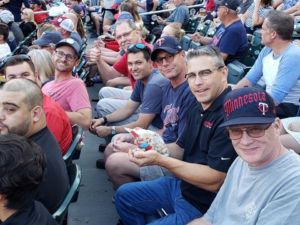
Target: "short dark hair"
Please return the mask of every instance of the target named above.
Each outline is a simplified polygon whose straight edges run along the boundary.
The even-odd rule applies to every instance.
[[[267,27],[272,30],[276,32],[279,37],[283,40],[292,40],[292,36],[294,28],[294,21],[293,17],[286,13],[281,11],[275,10],[271,10],[267,15],[266,20],[267,18],[266,25]]]
[[[3,35],[4,37],[4,41],[6,42],[8,38],[9,34],[9,29],[7,25],[3,23],[0,23],[0,35]]]
[[[141,52],[142,52],[145,60],[148,61],[151,59],[151,49],[146,45],[140,43],[138,44],[133,44],[128,47],[127,52],[129,54],[133,53],[134,54]],[[141,46],[143,47],[138,47]]]
[[[30,56],[23,54],[19,55],[16,55],[8,57],[5,63],[3,69],[5,77],[6,75],[6,68],[10,66],[20,65],[21,64],[25,62],[29,65],[33,73],[35,73],[35,67],[30,57]]]
[[[2,91],[22,93],[26,96],[24,100],[29,110],[30,110],[37,106],[43,107],[43,96],[42,92],[40,88],[36,83],[31,80],[27,79],[13,79],[9,81],[8,81],[4,84],[0,90]]]
[[[13,134],[9,134],[5,135],[0,135],[0,194],[5,196],[7,202],[6,207],[10,209],[20,209],[25,207],[33,201],[37,190],[38,185],[42,182],[46,166],[46,162],[45,157],[40,147],[32,141],[24,137]]]

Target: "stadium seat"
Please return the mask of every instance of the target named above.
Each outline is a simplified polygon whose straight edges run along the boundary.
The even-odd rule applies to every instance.
[[[181,45],[183,49],[183,50],[188,51],[189,47],[190,49],[190,44],[192,40],[190,36],[186,35],[184,35],[181,40]]]
[[[187,34],[190,33],[192,34],[196,32],[198,26],[201,18],[199,17],[195,17],[195,16],[191,18],[190,18],[188,22],[188,24],[186,30],[185,30]]]
[[[206,20],[206,21],[199,24],[196,30],[198,32],[203,36],[206,36],[208,29],[210,28],[211,22],[210,20]]]
[[[81,171],[80,167],[76,164],[72,164],[67,167],[67,168],[70,184],[70,188],[63,201],[55,213],[52,214],[52,216],[56,221],[59,225],[67,224],[68,210],[70,203],[77,201],[79,191],[79,187],[81,180]]]
[[[235,84],[239,82],[245,75],[248,68],[247,66],[236,60],[227,65],[228,71],[228,77],[227,79],[229,84]]]
[[[189,49],[199,49],[201,46],[202,45],[198,42],[192,41],[190,43]]]
[[[64,160],[67,166],[71,164],[73,159],[79,159],[81,151],[81,147],[80,145],[82,138],[83,133],[83,129],[78,125],[77,124],[72,126],[72,140],[71,144],[68,149],[64,156],[63,155],[63,160]]]

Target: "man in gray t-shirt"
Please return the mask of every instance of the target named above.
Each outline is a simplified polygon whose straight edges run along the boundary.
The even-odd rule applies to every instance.
[[[276,117],[275,106],[271,97],[264,91],[254,88],[249,87],[232,91],[225,96],[224,106],[225,122],[220,126],[227,127],[230,138],[235,149],[239,156],[233,163],[228,172],[224,183],[206,214],[201,218],[192,221],[189,225],[219,225],[223,224],[238,225],[242,224],[253,225],[279,224],[292,225],[299,224],[300,218],[298,211],[300,204],[300,157],[294,151],[286,149],[280,142],[279,138],[280,130],[280,120]]]

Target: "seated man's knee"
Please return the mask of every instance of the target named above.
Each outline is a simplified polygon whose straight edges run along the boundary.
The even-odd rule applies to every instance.
[[[111,92],[111,87],[102,87],[100,90],[98,96],[99,94],[99,99],[108,98],[108,97],[112,97],[112,92],[111,94],[112,90]]]
[[[123,172],[125,172],[124,169],[126,166],[125,164],[129,161],[127,159],[126,161],[127,155],[126,153],[121,153],[117,152],[113,154],[108,155],[110,156],[106,158],[106,162],[105,164],[106,170],[109,175],[114,174],[119,174]]]
[[[105,98],[104,99],[100,99],[96,105],[96,110],[99,116],[105,116],[113,112],[112,111],[111,105],[109,101],[111,99]]]
[[[107,158],[112,154],[113,154],[113,146],[112,142],[108,144],[105,149],[104,154],[104,156],[105,162]]]

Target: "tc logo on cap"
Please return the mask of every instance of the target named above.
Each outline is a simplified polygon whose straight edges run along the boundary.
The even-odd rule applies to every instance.
[[[267,113],[269,109],[269,105],[268,104],[263,102],[259,102],[258,107],[259,111],[262,112],[263,115],[267,115],[265,114]]]

